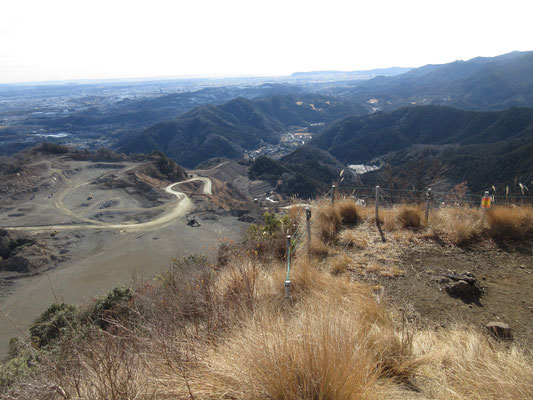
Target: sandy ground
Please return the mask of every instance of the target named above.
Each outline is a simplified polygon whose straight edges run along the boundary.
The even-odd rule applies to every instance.
[[[143,207],[139,199],[128,194],[128,188],[106,190],[98,189],[90,183],[107,174],[121,174],[132,168],[134,164],[124,164],[121,168],[112,170],[96,168],[85,162],[68,162],[68,165],[50,165],[47,176],[43,177],[44,187],[4,201],[0,209],[0,226],[10,229],[24,231],[29,234],[50,232],[50,242],[66,244],[69,260],[59,264],[51,272],[17,280],[0,299],[0,308],[25,331],[34,319],[55,301],[77,304],[87,301],[96,295],[105,293],[117,285],[128,284],[134,280],[149,279],[171,263],[172,259],[193,253],[201,253],[214,246],[223,238],[238,239],[246,225],[233,217],[222,216],[217,220],[205,220],[200,227],[187,227],[186,215],[195,210],[195,205],[188,196],[178,190],[181,183],[169,185],[163,190],[171,196],[159,200],[160,204],[149,208]],[[0,315],[0,356],[5,355],[10,337],[21,335],[19,329],[4,317]],[[211,194],[211,179],[203,177],[196,177],[190,180],[203,182],[203,194]],[[95,212],[107,212],[117,223],[94,218]],[[102,202],[116,199],[117,203],[111,208],[99,209]],[[133,215],[143,215],[143,222],[129,218]],[[64,170],[73,171],[65,176]]]

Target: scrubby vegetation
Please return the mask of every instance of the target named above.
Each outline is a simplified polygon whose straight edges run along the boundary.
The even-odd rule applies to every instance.
[[[117,288],[108,295],[84,306],[53,305],[31,327],[31,337],[13,343],[10,360],[0,368],[0,389],[6,399],[257,399],[458,399],[533,399],[533,356],[517,344],[503,343],[473,328],[458,325],[445,328],[405,320],[399,310],[384,300],[378,287],[360,283],[347,273],[354,270],[389,277],[401,275],[402,270],[382,262],[378,253],[364,266],[353,254],[367,251],[371,244],[363,235],[365,229],[375,229],[373,211],[346,200],[320,208],[313,220],[312,257],[308,261],[305,247],[293,254],[291,274],[291,298],[285,298],[283,283],[286,277],[286,234],[293,234],[305,215],[296,207],[287,216],[265,213],[262,224],[252,225],[241,243],[224,242],[215,255],[191,256],[177,260],[162,274],[133,288]],[[420,240],[436,238],[452,245],[470,243],[480,237],[502,237],[508,226],[500,222],[505,215],[521,233],[509,240],[528,240],[533,226],[530,209],[495,208],[484,216],[480,210],[447,208],[432,212],[428,224],[422,221],[420,208],[401,207],[384,211],[382,218],[389,234],[419,235]]]

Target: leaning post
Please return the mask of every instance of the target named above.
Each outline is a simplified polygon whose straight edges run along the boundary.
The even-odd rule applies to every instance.
[[[378,186],[376,186],[375,191],[375,214],[376,224],[379,225],[379,193],[380,187]]]
[[[284,283],[285,291],[285,297],[286,299],[290,299],[291,284],[290,279],[290,266],[291,246],[291,236],[287,234],[287,274],[286,279]]]
[[[428,188],[426,192],[426,206],[425,215],[425,219],[426,225],[428,222],[430,205],[432,197],[432,195],[431,188]]]
[[[307,240],[308,261],[311,261],[311,212],[310,207],[306,207],[305,209],[306,213],[306,220]]]

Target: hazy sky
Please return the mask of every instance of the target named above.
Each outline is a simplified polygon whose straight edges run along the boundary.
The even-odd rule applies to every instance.
[[[142,0],[0,0],[0,82],[8,82],[102,78],[201,75],[281,75],[299,71],[322,70],[352,70],[394,66],[419,66],[430,63],[441,63],[478,56],[493,56],[515,50],[533,50],[533,0],[460,0],[368,0],[362,1],[314,0],[190,0],[184,1]]]

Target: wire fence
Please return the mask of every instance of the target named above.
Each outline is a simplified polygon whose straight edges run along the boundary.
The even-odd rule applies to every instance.
[[[402,204],[419,205],[425,204],[429,193],[431,207],[450,206],[461,206],[480,207],[482,199],[486,193],[476,193],[457,191],[458,190],[443,191],[387,188],[379,187],[379,201],[382,206],[390,206]],[[349,198],[359,202],[360,205],[367,205],[374,204],[375,200],[376,187],[340,187],[337,191],[338,198]],[[492,205],[510,205],[533,206],[533,196],[521,195],[500,195],[489,191],[488,196],[490,197]]]
[[[290,298],[290,283],[291,259],[294,254],[303,243],[306,236],[316,222],[323,208],[337,200],[348,199],[355,201],[359,206],[375,206],[377,201],[380,207],[389,207],[403,204],[418,205],[427,209],[451,206],[463,206],[485,208],[497,205],[508,205],[533,206],[533,196],[519,195],[497,195],[487,191],[480,194],[470,193],[457,187],[449,191],[434,191],[430,189],[422,190],[373,187],[350,187],[344,186],[340,187],[332,186],[332,188],[310,207],[300,207],[296,216],[298,223],[292,235],[287,237],[287,273],[285,283],[285,297]],[[307,218],[307,209],[312,209]],[[378,209],[376,205],[376,214]]]

